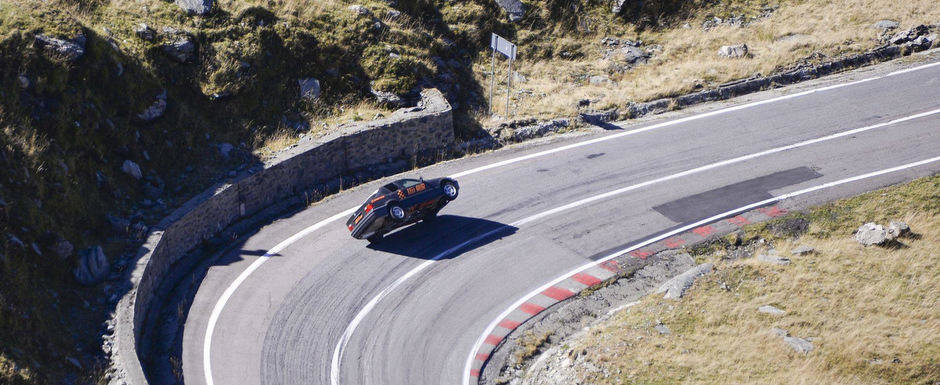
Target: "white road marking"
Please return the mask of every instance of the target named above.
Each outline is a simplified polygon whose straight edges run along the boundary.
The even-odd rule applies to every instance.
[[[634,134],[726,113],[815,93],[863,83],[901,74],[925,69],[940,65],[940,61],[861,80],[829,86],[774,98],[727,108],[656,124],[638,129],[572,144],[490,164],[454,174],[450,177],[456,178],[546,155]],[[203,344],[203,362],[206,385],[214,385],[211,367],[211,346],[214,329],[219,317],[227,302],[240,285],[254,271],[274,255],[303,237],[321,228],[327,224],[352,214],[357,208],[353,207],[304,229],[278,244],[264,255],[256,260],[231,283],[219,298],[214,306],[209,318]],[[334,376],[331,371],[331,381]],[[335,381],[332,385],[339,385]]]
[[[482,345],[485,339],[497,326],[499,322],[507,317],[511,312],[536,295],[577,273],[663,239],[718,220],[756,208],[797,196],[820,190],[885,174],[928,164],[933,162],[940,161],[940,156],[916,162],[827,183],[789,193],[744,206],[689,224],[608,255],[598,260],[587,263],[559,276],[553,280],[526,294],[507,308],[489,324],[482,334],[478,338],[468,356],[463,373],[463,385],[471,385],[470,374],[476,354]]]
[[[862,132],[940,113],[940,109],[934,110],[860,128],[845,131],[821,137],[717,162],[607,192],[599,194],[538,213],[472,238],[433,257],[420,264],[386,287],[377,295],[372,298],[356,315],[347,327],[334,349],[332,357],[330,377],[331,385],[339,385],[340,371],[342,356],[348,342],[361,322],[381,300],[400,285],[438,260],[460,249],[469,244],[480,241],[500,231],[513,227],[518,228],[525,224],[593,202],[651,185],[667,181],[760,157],[843,137],[857,134]]]

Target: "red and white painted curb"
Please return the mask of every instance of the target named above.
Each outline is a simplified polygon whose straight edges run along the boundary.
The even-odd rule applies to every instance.
[[[777,205],[759,208],[728,218],[700,226],[650,244],[573,274],[548,287],[519,305],[498,322],[496,327],[487,335],[477,351],[469,374],[474,381],[479,378],[483,367],[491,355],[507,336],[525,322],[554,305],[564,301],[586,289],[599,285],[618,276],[629,258],[645,259],[665,250],[676,249],[700,243],[733,232],[748,224],[763,222],[787,214],[786,210]]]

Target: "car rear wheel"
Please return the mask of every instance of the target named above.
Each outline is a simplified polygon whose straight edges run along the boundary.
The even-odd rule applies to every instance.
[[[445,181],[442,186],[443,193],[446,199],[451,200],[455,200],[458,195],[458,188],[453,182],[449,181]]]
[[[406,215],[404,209],[399,205],[394,203],[389,205],[389,216],[392,220],[400,222],[404,220]]]

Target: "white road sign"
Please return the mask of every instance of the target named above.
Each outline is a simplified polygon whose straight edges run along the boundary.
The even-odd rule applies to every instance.
[[[517,52],[516,45],[511,43],[507,40],[493,33],[491,37],[491,48],[496,51],[504,55],[511,60],[516,60],[516,53]]]

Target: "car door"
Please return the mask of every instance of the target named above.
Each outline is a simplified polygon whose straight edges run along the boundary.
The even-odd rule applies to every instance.
[[[427,183],[421,180],[407,179],[400,183],[399,197],[403,197],[401,200],[402,206],[407,211],[412,212],[419,208],[419,206],[432,198],[433,192]]]

